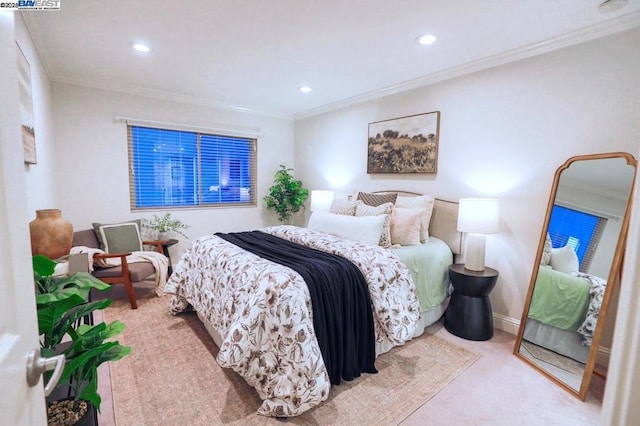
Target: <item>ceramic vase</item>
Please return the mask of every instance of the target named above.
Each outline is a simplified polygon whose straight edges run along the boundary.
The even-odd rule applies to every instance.
[[[30,232],[32,255],[39,254],[45,255],[51,259],[56,259],[69,254],[72,245],[73,237],[73,227],[71,223],[63,218],[59,209],[46,209],[44,210],[36,210],[36,219],[29,223]]]

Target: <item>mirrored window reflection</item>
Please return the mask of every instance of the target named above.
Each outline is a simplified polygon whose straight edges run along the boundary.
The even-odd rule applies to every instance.
[[[578,258],[580,272],[588,272],[591,261],[597,248],[604,229],[606,225],[607,219],[596,215],[561,206],[556,204],[553,208],[549,224],[549,234],[553,249],[566,246],[570,247],[576,254]]]

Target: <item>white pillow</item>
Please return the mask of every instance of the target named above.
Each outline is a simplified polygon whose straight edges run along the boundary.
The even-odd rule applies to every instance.
[[[421,243],[420,238],[420,232],[423,214],[425,214],[424,209],[410,209],[394,207],[391,216],[391,240],[392,244],[398,244],[403,246],[412,245],[418,245]]]
[[[564,247],[558,248],[552,248],[551,253],[550,266],[555,270],[565,273],[579,272],[579,260],[577,255],[574,250],[570,247],[565,245]]]
[[[434,206],[435,197],[431,195],[423,195],[414,197],[402,196],[398,196],[394,206],[396,207],[416,209],[417,208],[424,208],[425,211],[421,219],[420,240],[422,242],[428,242],[429,236],[428,229]]]
[[[393,207],[393,203],[385,203],[375,207],[366,204],[359,199],[356,204],[355,216],[361,217],[364,216],[372,216],[385,215],[386,217],[382,230],[382,234],[379,243],[380,246],[387,248],[391,245],[390,226],[390,217]]]
[[[361,217],[342,215],[324,212],[312,212],[307,228],[356,241],[371,245],[378,245],[381,237],[383,224],[387,215],[369,216],[365,216]]]

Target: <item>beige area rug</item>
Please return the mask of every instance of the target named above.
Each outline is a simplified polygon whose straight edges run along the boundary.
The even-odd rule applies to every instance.
[[[116,425],[243,425],[280,424],[284,422],[255,414],[261,402],[256,393],[238,374],[229,369],[221,369],[215,360],[218,350],[205,328],[193,312],[172,317],[167,308],[169,296],[139,299],[139,309],[131,310],[126,299],[115,301],[105,312],[106,320],[120,319],[128,326],[119,339],[121,343],[132,347],[131,355],[110,365]],[[380,356],[375,363],[379,374],[365,374],[356,380],[332,387],[327,401],[300,416],[287,419],[286,423],[298,425],[345,425],[356,424],[387,425],[399,423],[438,392],[481,356],[432,335],[425,334],[405,345]]]

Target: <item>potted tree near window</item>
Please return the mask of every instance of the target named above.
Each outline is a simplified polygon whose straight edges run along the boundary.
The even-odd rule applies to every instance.
[[[274,179],[274,183],[269,189],[269,194],[263,198],[268,209],[274,209],[280,222],[289,223],[293,214],[304,208],[304,203],[308,196],[308,190],[304,188],[301,180],[296,180],[292,174],[293,169],[280,165],[279,169],[275,174]]]
[[[88,303],[90,289],[104,290],[111,287],[86,272],[59,277],[54,276],[55,262],[43,255],[34,255],[33,260],[34,277],[36,292],[37,314],[42,356],[50,357],[60,353],[65,354],[66,360],[62,375],[52,395],[66,394],[67,398],[63,401],[49,400],[48,409],[49,425],[70,425],[77,424],[92,406],[99,411],[102,398],[97,391],[98,367],[105,362],[118,360],[130,353],[131,348],[120,345],[118,341],[109,340],[124,330],[125,325],[117,320],[107,324],[103,322],[92,324],[83,323],[94,311],[105,308],[112,302],[111,298]]]

